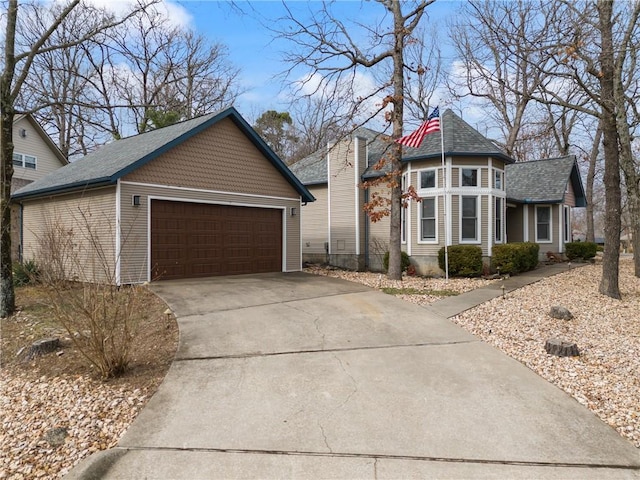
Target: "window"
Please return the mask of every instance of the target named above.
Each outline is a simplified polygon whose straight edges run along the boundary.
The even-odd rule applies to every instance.
[[[406,244],[407,216],[407,209],[403,201],[401,212],[401,242]],[[407,174],[403,174],[401,179],[401,183],[402,193],[406,192],[407,178]]]
[[[477,197],[463,196],[462,201],[461,235],[461,241],[475,241],[478,239],[477,230]]]
[[[503,181],[502,183],[503,176],[503,172],[495,169],[494,174],[494,188],[498,190],[502,190],[503,188]]]
[[[464,168],[461,171],[462,178],[461,185],[464,187],[474,187],[478,186],[478,169]]]
[[[551,206],[536,206],[536,242],[551,242]]]
[[[426,241],[436,241],[436,198],[422,198],[421,219],[421,240]]]
[[[435,188],[436,186],[436,170],[426,170],[420,172],[420,189]]]
[[[495,242],[500,244],[503,240],[503,215],[502,202],[502,198],[495,198]]]
[[[18,153],[13,153],[13,165],[19,167],[30,169],[36,169],[37,162],[36,157],[22,154]]]
[[[564,206],[563,210],[564,216],[563,214],[564,236],[564,242],[566,243],[571,242],[572,238],[571,231],[571,211],[570,206]]]

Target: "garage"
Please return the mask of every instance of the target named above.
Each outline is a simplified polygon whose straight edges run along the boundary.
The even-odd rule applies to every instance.
[[[279,272],[283,270],[282,251],[282,230],[283,209],[184,202],[153,199],[151,203],[151,260],[153,280],[161,280],[256,273]]]

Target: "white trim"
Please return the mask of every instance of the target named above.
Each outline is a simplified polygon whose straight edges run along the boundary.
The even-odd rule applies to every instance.
[[[522,214],[523,220],[523,241],[528,243],[529,239],[529,205],[527,204],[523,204],[523,216]]]
[[[408,202],[408,203],[405,215],[406,215],[405,222],[405,242],[407,245],[407,253],[410,257],[412,254],[412,244],[413,244],[411,235],[412,227],[411,220],[412,222],[412,214],[411,216],[413,200]],[[411,185],[411,176],[413,172],[411,162],[408,162],[407,171],[406,170],[407,180],[405,183],[406,189]]]
[[[458,182],[458,188],[465,189],[482,188],[482,171],[487,169],[488,167],[484,166],[472,165],[456,165],[456,168],[458,168],[459,181]],[[462,172],[464,169],[477,170],[477,185],[473,186],[462,186],[462,180],[463,176]],[[490,185],[487,186],[490,187]]]
[[[332,254],[331,224],[331,183],[330,160],[330,153],[331,149],[328,141],[327,146],[327,220],[328,218],[327,227],[328,227],[327,238],[328,245],[327,252],[327,256]]]
[[[542,244],[553,244],[553,206],[548,204],[544,204],[542,205],[535,205],[534,219],[535,235],[535,242]],[[549,208],[549,240],[540,239],[538,235],[538,208]]]
[[[126,181],[121,181],[122,184],[129,185],[148,187],[171,189],[186,191],[206,193],[249,197],[258,198],[265,198],[278,200],[297,201],[302,197],[282,197],[265,195],[235,192],[203,189],[157,184]]]
[[[482,236],[481,227],[482,223],[480,195],[459,195],[459,244],[475,244],[482,245]],[[476,239],[472,240],[463,240],[462,233],[463,197],[474,197],[476,200],[476,227],[475,231],[476,235]]]
[[[176,202],[215,205],[220,205],[240,207],[261,208],[283,210],[282,241],[282,260],[283,272],[287,272],[286,268],[287,254],[287,243],[286,230],[288,206],[279,206],[233,202],[225,201],[217,201],[197,199],[193,199],[181,197],[169,197],[154,195],[147,195],[147,202],[147,281],[151,281],[151,217],[152,213],[151,205],[153,200],[174,201]]]
[[[439,244],[439,196],[430,196],[423,198],[423,202],[427,199],[434,199],[434,207],[435,235],[435,239],[431,240],[422,240],[422,222],[423,218],[422,216],[423,204],[420,210],[419,215],[417,215],[418,222],[417,229],[417,239],[416,237],[417,244],[426,245],[432,245]]]
[[[360,138],[356,136],[355,141],[355,166],[354,170],[355,182],[354,191],[355,199],[354,203],[355,211],[355,244],[356,242],[355,254],[359,256],[360,254],[360,226],[359,203],[359,196],[360,192],[359,183],[359,177],[360,161],[359,148]]]
[[[117,286],[121,285],[121,247],[121,183],[119,178],[116,182],[116,195],[115,214],[116,218],[115,235],[115,280]]]
[[[494,219],[495,211],[495,206],[493,201],[494,197],[491,194],[487,196],[487,230],[487,248],[488,256],[491,257],[492,255],[492,248],[495,242],[495,223]],[[480,233],[482,239],[482,230]],[[482,228],[480,225],[480,231]]]
[[[302,271],[303,263],[303,252],[302,219],[302,199],[300,199],[298,210],[299,212],[299,217],[298,224],[300,244],[299,247],[299,259],[300,271]]]
[[[493,202],[492,207],[495,213],[495,203],[498,199],[501,202],[500,215],[501,224],[500,229],[500,233],[501,239],[497,240],[496,236],[495,219],[494,217],[494,235],[493,240],[496,245],[501,244],[507,243],[505,240],[505,220],[506,216],[505,211],[506,206],[505,205],[505,198],[501,196],[495,195],[493,198]]]
[[[453,236],[452,221],[452,186],[452,174],[453,169],[452,162],[452,157],[447,157],[446,161],[445,170],[444,198],[445,202],[445,245],[451,245]]]
[[[563,236],[562,234],[563,240],[563,248],[565,243],[572,241],[572,207],[569,205],[563,205],[563,230],[562,228]],[[566,214],[566,221],[567,227],[566,233],[564,226],[565,218]]]
[[[14,150],[13,155],[19,155],[21,158],[22,165],[17,165],[13,164],[13,156],[11,160],[13,166],[21,168],[25,170],[26,171],[37,171],[38,169],[38,157],[34,155],[21,153]],[[28,157],[33,158],[34,162],[33,161],[34,168],[28,167],[26,165],[26,161],[25,157]]]
[[[423,168],[416,170],[417,176],[417,180],[416,191],[421,192],[430,193],[441,189],[443,188],[438,186],[439,170],[443,169],[440,166],[436,167],[431,167]],[[434,187],[430,187],[422,188],[421,183],[421,178],[422,172],[426,172],[429,171],[434,171],[435,175],[434,182]]]

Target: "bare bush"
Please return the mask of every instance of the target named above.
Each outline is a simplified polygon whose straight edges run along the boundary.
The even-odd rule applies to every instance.
[[[48,299],[55,315],[55,319],[67,332],[74,344],[91,366],[95,367],[103,378],[116,376],[127,370],[129,364],[131,349],[140,321],[146,318],[144,287],[139,285],[125,286],[118,285],[116,275],[117,252],[112,243],[115,237],[113,225],[106,220],[93,218],[90,209],[86,208],[73,215],[67,214],[64,224],[60,216],[51,215],[38,236],[38,261],[41,266],[41,280],[47,287]]]

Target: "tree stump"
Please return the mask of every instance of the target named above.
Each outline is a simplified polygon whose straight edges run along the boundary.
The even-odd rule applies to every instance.
[[[579,356],[580,354],[577,345],[574,343],[566,341],[556,338],[550,338],[545,343],[545,349],[548,354],[550,354],[562,357],[571,356]]]
[[[45,338],[33,342],[31,346],[27,350],[25,356],[25,360],[27,361],[31,360],[36,357],[49,353],[59,348],[60,348],[60,338]]]

